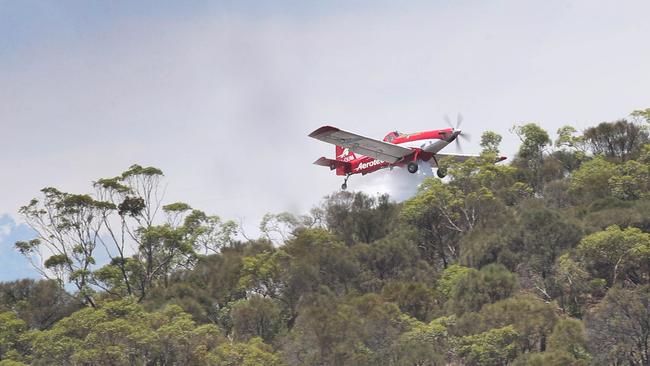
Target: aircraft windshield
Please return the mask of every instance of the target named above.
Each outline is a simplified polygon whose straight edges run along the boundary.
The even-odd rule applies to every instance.
[[[391,132],[385,136],[384,141],[391,142],[397,137],[401,135],[402,134],[397,131],[393,131],[395,132]]]

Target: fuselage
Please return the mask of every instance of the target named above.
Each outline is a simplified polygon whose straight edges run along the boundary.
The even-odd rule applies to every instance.
[[[428,147],[434,147],[436,152],[451,142],[449,141],[454,134],[454,130],[451,128],[420,132],[409,134],[401,134],[397,132],[391,132],[384,137],[383,141],[397,145],[408,147],[414,150],[412,154],[395,163],[391,163],[376,159],[372,157],[355,154],[346,149],[336,159],[350,164],[349,168],[345,169],[337,169],[337,175],[341,175],[360,174],[364,175],[384,168],[396,166],[405,166],[409,161],[419,160],[428,161],[436,154],[427,150]]]

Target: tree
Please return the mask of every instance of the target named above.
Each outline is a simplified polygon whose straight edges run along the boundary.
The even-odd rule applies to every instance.
[[[624,119],[613,122],[603,122],[596,126],[586,129],[583,134],[585,140],[593,154],[600,155],[620,161],[624,161],[635,158],[640,152],[642,146],[648,142],[648,133],[645,127],[629,122]]]
[[[502,136],[494,132],[490,131],[485,131],[481,136],[481,140],[480,145],[482,149],[482,154],[489,154],[498,155],[499,151],[499,146],[502,140]]]
[[[170,278],[168,287],[161,286],[153,288],[147,297],[142,303],[149,307],[157,308],[162,307],[166,304],[174,304],[180,306],[197,321],[203,323],[211,323],[219,325],[225,334],[231,334],[233,325],[231,315],[232,306],[238,301],[259,292],[256,276],[249,276],[249,270],[254,271],[255,265],[244,270],[245,262],[263,253],[273,253],[273,248],[267,240],[259,240],[242,243],[236,242],[221,249],[219,253],[207,256],[200,256],[196,265],[190,270],[181,270],[174,272]]]
[[[559,320],[553,329],[553,331],[549,338],[549,350],[559,351],[568,353],[576,359],[588,360],[590,356],[587,352],[587,340],[586,328],[581,320],[570,318],[565,318]]]
[[[400,219],[406,224],[414,228],[419,234],[420,238],[418,248],[424,258],[431,264],[441,263],[443,268],[447,268],[448,264],[456,259],[458,255],[457,239],[458,235],[458,231],[452,228],[447,221],[448,219],[442,210],[443,208],[436,199],[436,196],[444,194],[443,190],[443,186],[436,183],[430,182],[431,187],[425,188],[420,188],[418,194],[410,200],[406,201],[400,215]]]
[[[26,325],[24,321],[16,317],[15,313],[9,312],[0,312],[0,361],[6,359],[16,357],[16,352],[15,348],[19,345],[21,336],[26,330]]]
[[[455,286],[450,293],[450,298],[447,304],[447,308],[456,315],[460,315],[466,312],[477,311],[484,305],[504,299],[514,294],[518,287],[518,281],[516,275],[510,272],[503,266],[499,264],[491,264],[484,267],[480,270],[469,270],[466,275],[458,279]]]
[[[586,360],[579,360],[569,353],[564,351],[546,351],[544,352],[526,353],[517,358],[512,364],[514,366],[587,366],[588,364]]]
[[[223,343],[213,352],[209,353],[207,357],[207,364],[217,366],[255,366],[259,365],[272,366],[283,366],[284,364],[278,355],[274,353],[271,347],[258,338],[254,338],[245,343]]]
[[[644,109],[634,110],[630,115],[634,118],[644,120],[646,123],[650,123],[650,108],[648,108]]]
[[[623,164],[618,166],[617,172],[608,181],[611,191],[613,196],[622,200],[632,200],[645,199],[650,197],[650,165],[634,160],[628,160]]]
[[[429,323],[419,323],[415,325],[409,330],[401,334],[397,343],[395,346],[394,355],[396,365],[429,365],[434,366],[446,364],[450,348],[450,338],[445,327],[439,320],[434,320]]]
[[[107,286],[112,286],[115,293],[119,295],[121,289],[128,295],[139,293],[141,299],[145,297],[150,284],[147,280],[151,277],[143,273],[146,268],[152,268],[137,257],[129,258],[130,253],[137,252],[142,249],[146,252],[147,244],[142,242],[141,234],[146,231],[154,225],[156,217],[162,206],[162,193],[160,189],[163,172],[154,166],[145,167],[135,164],[120,175],[115,177],[98,179],[93,185],[100,200],[111,203],[116,208],[118,212],[105,212],[100,219],[108,234],[108,241],[113,245],[109,248],[107,243],[102,242],[111,261],[111,267],[107,267],[100,277],[100,282],[107,282]],[[170,206],[176,208],[184,208],[190,206],[179,204]],[[115,274],[119,275],[120,279]]]
[[[582,237],[582,230],[571,218],[559,212],[545,207],[541,201],[531,200],[519,205],[519,232],[516,237],[521,241],[523,253],[520,267],[529,268],[531,272],[530,276],[534,286],[548,301],[552,300],[547,288],[549,278],[556,260],[564,251],[575,247]]]
[[[0,312],[3,308],[15,312],[19,318],[26,322],[28,329],[45,329],[50,327],[56,322],[62,318],[69,315],[79,308],[77,301],[53,280],[42,280],[24,279],[10,282],[0,283]]]
[[[353,285],[359,271],[358,263],[350,248],[338,241],[336,237],[323,229],[304,229],[296,232],[295,237],[285,243],[283,247],[275,252],[269,251],[258,254],[255,258],[245,258],[238,286],[239,289],[275,299],[282,303],[288,317],[287,326],[291,329],[297,316],[297,308],[300,301],[307,295],[324,287],[337,293],[346,293]]]
[[[462,266],[455,264],[446,268],[442,273],[440,277],[437,282],[436,291],[441,295],[442,299],[447,300],[451,297],[453,291],[456,287],[459,280],[463,279],[468,276],[471,272],[475,271],[475,269]]]
[[[278,214],[274,214],[268,213],[264,215],[260,224],[260,232],[264,235],[266,239],[275,243],[283,243],[293,237],[296,230],[319,226],[319,218],[317,217],[308,215],[296,216],[288,212],[283,212]]]
[[[404,316],[394,304],[386,302],[375,294],[368,294],[346,300],[333,298],[331,293],[325,291],[317,294],[313,294],[301,309],[296,325],[285,340],[284,351],[289,363],[301,365],[387,365],[391,358],[394,345],[402,333],[410,328],[413,322],[411,318]]]
[[[615,364],[650,365],[650,286],[640,286],[633,289],[626,289],[616,286],[609,290],[606,296],[596,307],[586,321],[589,340],[589,348],[596,364]]]
[[[548,145],[552,142],[547,132],[538,125],[534,123],[513,126],[511,131],[519,137],[521,144],[513,165],[523,168],[529,184],[533,187],[536,192],[541,193],[543,189],[544,178],[542,174],[542,169],[544,161],[544,154]]]
[[[554,298],[558,301],[561,308],[571,316],[582,316],[584,308],[588,303],[593,295],[597,295],[604,286],[606,280],[594,280],[581,262],[576,261],[570,254],[567,253],[560,256],[556,261],[553,272],[553,276]]]
[[[357,332],[360,328],[360,319],[350,306],[339,302],[328,293],[312,295],[308,305],[302,306],[294,327],[285,340],[283,347],[283,352],[289,363],[299,365],[320,365],[335,364],[342,365],[357,353],[356,347],[359,341]]]
[[[237,302],[232,306],[231,313],[233,324],[233,335],[236,340],[246,340],[257,337],[261,338],[264,341],[270,343],[273,339],[281,330],[282,322],[280,308],[273,300],[256,295],[246,300],[241,300]]]
[[[217,254],[225,247],[232,246],[235,242],[235,238],[239,227],[233,220],[222,221],[220,217],[215,215],[208,215],[199,210],[192,210],[184,219],[183,228],[188,241],[192,243],[196,252],[204,249],[204,254]],[[168,204],[164,208],[167,213],[173,213]],[[173,226],[175,224],[169,223]]]
[[[62,288],[67,282],[74,285],[82,298],[91,306],[95,306],[93,284],[92,267],[95,263],[94,252],[100,241],[102,222],[101,218],[111,211],[115,210],[116,206],[109,202],[95,200],[91,196],[65,193],[53,188],[44,188],[42,202],[35,199],[19,210],[27,222],[38,234],[38,238],[30,241],[19,241],[14,245],[22,254],[26,256],[41,275],[47,278],[56,280]]]
[[[42,200],[35,199],[19,210],[28,223],[38,234],[38,239],[16,242],[16,248],[30,260],[43,276],[56,279],[62,288],[66,283],[72,283],[88,305],[95,306],[94,293],[98,288],[115,297],[136,296],[142,302],[151,288],[159,284],[167,285],[170,274],[180,268],[188,268],[196,263],[196,252],[203,249],[217,251],[222,247],[232,243],[236,225],[229,221],[224,223],[216,216],[209,216],[180,202],[162,206],[161,181],[164,173],[158,168],[133,165],[128,170],[113,178],[100,179],[93,183],[94,195],[65,193],[53,188],[44,188]],[[111,262],[97,270],[95,260],[97,248],[103,248]]]
[[[511,325],[517,333],[517,350],[521,352],[540,351],[546,351],[546,340],[551,334],[558,320],[555,312],[555,308],[554,304],[546,303],[531,295],[519,295],[490,304],[486,304],[481,310],[479,314],[481,320],[479,329],[482,331]]]
[[[584,155],[585,151],[585,141],[583,136],[577,135],[577,131],[574,127],[569,125],[566,125],[559,128],[557,132],[558,137],[554,145],[559,148],[565,148],[578,151]]]
[[[352,192],[341,191],[326,197],[321,206],[324,215],[327,228],[347,244],[351,245],[357,242],[370,243],[385,236],[391,230],[395,211],[395,203],[390,201],[389,195],[380,195],[376,197],[372,197],[362,192]]]
[[[382,297],[388,301],[395,303],[399,307],[401,312],[405,313],[421,321],[426,321],[430,320],[432,312],[440,306],[436,300],[434,291],[423,283],[419,282],[389,282],[382,290]]]
[[[143,364],[205,364],[207,354],[214,350],[223,341],[217,328],[213,325],[197,326],[188,314],[183,312],[178,306],[168,306],[156,312],[148,313],[131,299],[102,303],[97,309],[88,308],[78,311],[56,323],[52,329],[35,332],[30,335],[32,365],[69,364],[103,364],[120,365]]]
[[[517,337],[517,333],[512,326],[507,326],[501,328],[493,329],[479,334],[462,337],[459,342],[458,350],[458,354],[467,366],[495,366],[504,365],[513,360],[516,356],[516,349],[515,344]]]
[[[582,164],[580,168],[572,174],[569,190],[570,193],[577,196],[583,202],[588,202],[609,196],[611,191],[609,184],[610,178],[616,173],[614,164],[601,157],[594,157],[596,158]]]
[[[629,281],[635,284],[646,283],[650,282],[650,235],[636,228],[622,229],[614,224],[605,230],[590,235],[583,238],[577,248],[577,253],[582,257],[587,269],[596,277],[605,279],[610,286],[623,281]]]
[[[367,276],[369,276],[379,284],[393,280],[409,279],[419,277],[417,273],[423,271],[429,273],[430,267],[422,261],[418,249],[415,235],[411,231],[397,230],[385,237],[369,245],[361,244],[357,244],[351,251],[355,253],[361,269],[365,270]],[[372,288],[369,283],[365,288]]]

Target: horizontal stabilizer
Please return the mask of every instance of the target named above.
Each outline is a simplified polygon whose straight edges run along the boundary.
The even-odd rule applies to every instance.
[[[352,166],[349,162],[345,162],[326,158],[325,157],[321,157],[312,164],[329,167],[331,171],[339,167],[344,168],[348,167],[348,168]]]

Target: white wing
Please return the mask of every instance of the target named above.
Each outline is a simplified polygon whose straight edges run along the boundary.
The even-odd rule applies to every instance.
[[[404,157],[414,153],[411,149],[386,142],[366,137],[349,132],[330,126],[324,126],[309,134],[309,136],[328,143],[347,148],[354,153],[372,157],[376,159],[392,163],[398,162]]]

